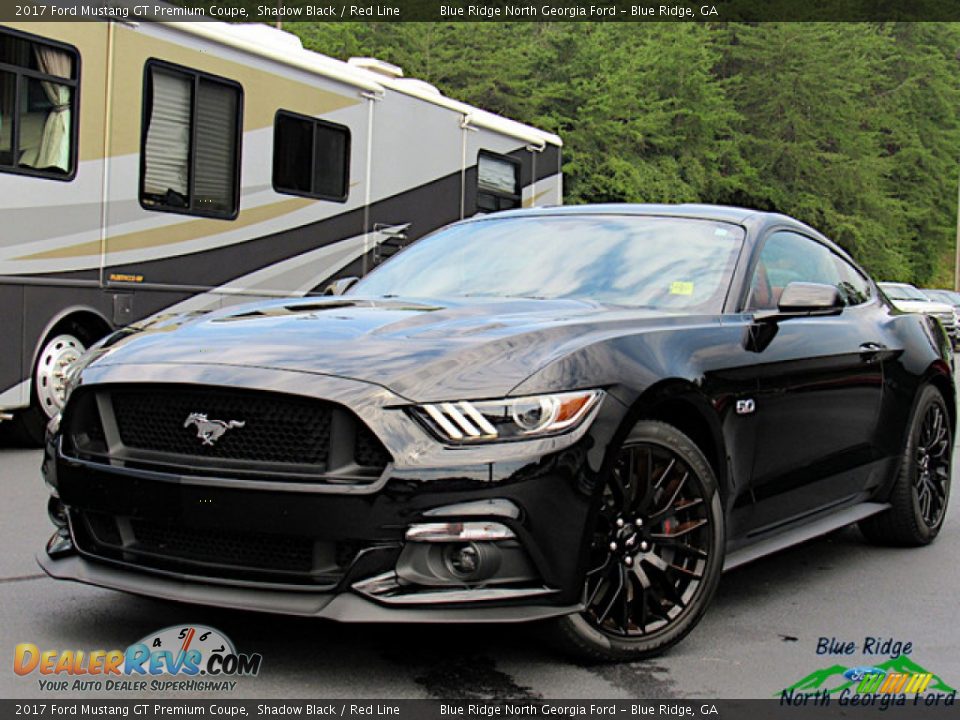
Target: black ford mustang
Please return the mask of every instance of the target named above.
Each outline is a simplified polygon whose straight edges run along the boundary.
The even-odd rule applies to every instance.
[[[681,639],[701,618],[724,569],[855,521],[871,541],[902,545],[929,544],[941,528],[948,499],[955,403],[949,342],[936,319],[897,312],[847,254],[814,230],[785,216],[724,207],[613,205],[509,212],[454,224],[413,245],[340,296],[242,306],[198,317],[161,318],[118,332],[95,347],[72,369],[65,412],[51,423],[44,473],[51,490],[50,515],[57,528],[39,562],[52,577],[189,602],[354,621],[511,621],[551,619],[558,641],[589,659],[629,659],[657,653]]]

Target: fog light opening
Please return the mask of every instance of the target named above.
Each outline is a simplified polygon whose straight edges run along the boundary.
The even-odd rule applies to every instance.
[[[481,564],[481,552],[475,543],[453,544],[446,549],[445,560],[448,569],[453,575],[466,580],[474,579],[479,576]]]
[[[501,549],[494,543],[482,542],[468,542],[466,543],[449,543],[436,548],[442,558],[442,567],[435,567],[434,574],[441,579],[445,576],[449,580],[457,582],[473,584],[484,582],[496,576],[501,567],[502,559]]]

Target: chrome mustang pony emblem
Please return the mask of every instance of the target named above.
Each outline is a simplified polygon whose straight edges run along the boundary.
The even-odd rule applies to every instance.
[[[229,429],[237,428],[241,428],[245,426],[245,421],[236,421],[208,420],[206,413],[191,413],[187,418],[183,426],[185,429],[191,425],[195,425],[197,430],[197,437],[202,440],[202,444],[208,446],[213,446],[218,439]]]

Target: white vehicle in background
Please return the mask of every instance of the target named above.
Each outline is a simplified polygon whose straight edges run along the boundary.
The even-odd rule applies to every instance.
[[[943,325],[955,349],[960,345],[960,336],[958,336],[958,319],[956,311],[952,305],[942,302],[935,302],[931,300],[919,289],[909,283],[880,282],[878,285],[890,301],[899,309],[906,312],[927,314],[937,318]]]
[[[345,62],[305,49],[296,36],[268,26],[212,22],[108,22],[6,22],[0,25],[0,290],[0,421],[13,420],[11,430],[25,442],[41,444],[46,423],[61,407],[65,369],[84,349],[112,330],[158,313],[204,312],[242,301],[321,294],[333,280],[364,274],[403,245],[451,222],[480,213],[562,203],[561,140],[555,135],[449,98],[424,81],[405,77],[400,67],[362,56]]]
[[[926,295],[928,299],[934,302],[943,302],[954,307],[955,311],[960,312],[960,292],[943,289],[931,289],[925,288],[921,291]]]

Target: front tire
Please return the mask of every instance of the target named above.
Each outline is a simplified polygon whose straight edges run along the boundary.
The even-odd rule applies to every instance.
[[[926,545],[933,541],[940,532],[948,504],[951,480],[953,443],[948,411],[943,395],[933,386],[928,385],[921,388],[910,424],[897,478],[893,486],[889,500],[891,507],[882,513],[860,521],[859,527],[867,539],[877,544],[908,547]]]
[[[661,421],[639,421],[622,444],[612,470],[607,475],[590,540],[589,563],[583,589],[584,612],[554,620],[556,637],[564,650],[588,661],[618,661],[635,660],[660,654],[686,636],[700,620],[714,594],[722,571],[724,550],[724,519],[715,474],[700,449],[678,429]]]

